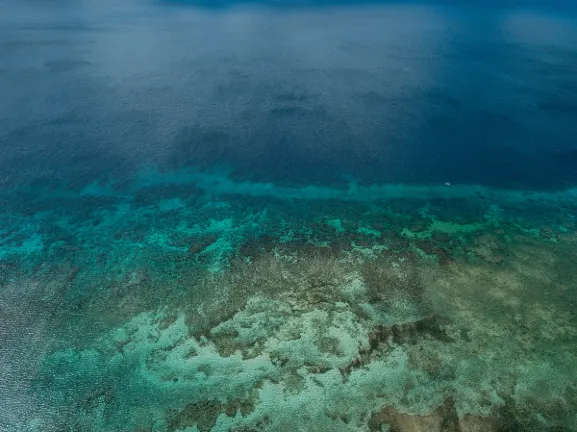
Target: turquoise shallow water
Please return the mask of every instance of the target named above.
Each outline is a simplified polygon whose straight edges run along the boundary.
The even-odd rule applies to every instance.
[[[224,173],[201,174],[191,172],[168,176],[144,174],[128,193],[101,184],[77,193],[34,191],[35,200],[6,199],[2,219],[2,291],[3,423],[6,430],[156,430],[386,430],[440,430],[486,431],[573,430],[575,409],[574,373],[576,333],[574,309],[576,300],[574,263],[576,235],[574,192],[522,192],[473,187],[442,186],[425,192],[420,187],[402,186],[286,189],[227,180]]]
[[[577,178],[575,174],[575,47],[572,14],[536,8],[457,8],[445,6],[373,5],[278,7],[233,4],[216,10],[187,3],[88,3],[0,4],[0,81],[0,142],[0,431],[188,432],[228,431],[573,432],[577,423],[577,268]]]

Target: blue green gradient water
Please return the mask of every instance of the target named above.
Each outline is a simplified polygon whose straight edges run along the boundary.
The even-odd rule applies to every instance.
[[[216,9],[191,3],[89,2],[75,3],[1,3],[0,12],[0,431],[353,431],[438,432],[573,431],[577,422],[577,316],[577,241],[576,113],[577,28],[571,10],[517,5],[505,8],[437,5],[345,4],[228,4]]]

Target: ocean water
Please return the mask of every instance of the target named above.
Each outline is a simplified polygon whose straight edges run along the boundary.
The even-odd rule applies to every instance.
[[[196,432],[219,431],[561,432],[577,430],[577,12],[571,3],[497,2],[205,1],[88,0],[22,1],[0,1],[0,431]]]

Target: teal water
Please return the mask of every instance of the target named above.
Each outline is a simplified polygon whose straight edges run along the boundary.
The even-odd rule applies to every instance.
[[[573,113],[575,105],[575,28],[570,14],[525,7],[496,9],[393,5],[269,7],[233,4],[218,10],[185,3],[88,3],[0,4],[0,81],[0,139],[0,431],[237,431],[546,432],[574,431],[577,423],[577,189]]]
[[[574,367],[575,363],[575,205],[573,192],[538,193],[445,186],[425,192],[421,188],[396,186],[368,189],[351,186],[346,190],[310,188],[292,189],[227,181],[222,173],[195,183],[184,182],[197,177],[190,173],[172,181],[158,174],[144,179],[125,196],[103,186],[88,188],[76,195],[53,192],[27,209],[13,201],[2,214],[2,291],[3,423],[6,430],[154,430],[387,430],[448,430],[479,431],[572,430],[575,411]]]

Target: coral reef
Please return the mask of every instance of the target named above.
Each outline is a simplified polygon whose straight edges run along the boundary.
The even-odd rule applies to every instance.
[[[489,233],[485,233],[475,237],[473,249],[476,255],[483,260],[492,264],[498,264],[504,262],[506,255],[506,249],[504,241],[495,235]]]
[[[123,203],[120,199],[85,201],[82,217],[72,218],[56,209],[39,216],[2,215],[0,277],[0,328],[5,339],[0,352],[10,373],[0,377],[0,393],[7,409],[0,411],[0,428],[17,431],[71,430],[92,431],[357,431],[438,432],[571,431],[577,423],[577,390],[571,380],[576,362],[577,328],[572,308],[575,304],[577,234],[568,213],[555,224],[532,215],[530,221],[522,219],[517,208],[507,217],[472,203],[464,214],[446,200],[430,201],[422,209],[417,199],[354,204],[314,200],[302,209],[287,200],[233,196],[218,200],[206,193],[194,193],[178,188],[161,188]],[[25,413],[17,419],[10,412]]]
[[[496,427],[497,422],[494,418],[468,415],[462,418],[459,418],[452,399],[448,397],[443,404],[437,408],[430,415],[417,415],[402,413],[398,411],[392,406],[385,407],[380,412],[372,414],[369,424],[369,430],[377,432],[382,430],[383,425],[387,425],[390,432],[418,432],[422,431],[433,432],[489,432],[503,430]]]

